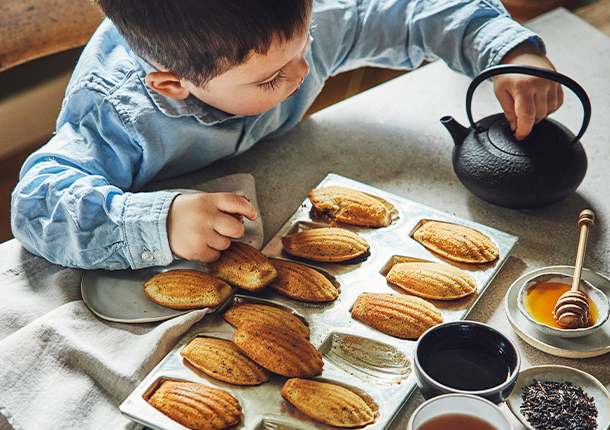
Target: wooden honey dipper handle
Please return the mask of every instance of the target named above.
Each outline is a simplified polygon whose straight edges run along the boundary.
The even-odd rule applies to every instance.
[[[594,214],[591,210],[585,209],[580,214],[578,224],[581,228],[579,243],[578,247],[572,286],[570,291],[578,291],[580,282],[586,248],[589,229],[594,225]]]

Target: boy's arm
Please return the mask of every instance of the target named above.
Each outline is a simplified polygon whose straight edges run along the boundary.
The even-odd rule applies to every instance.
[[[138,268],[169,264],[173,258],[167,236],[166,223],[171,204],[179,193],[163,191],[148,193],[125,192],[132,188],[136,175],[144,173],[142,147],[131,135],[115,109],[100,92],[80,89],[71,94],[60,116],[57,132],[50,142],[30,156],[22,168],[20,179],[12,195],[11,219],[13,234],[26,249],[56,264],[86,269],[111,269]]]
[[[332,34],[339,31],[344,23],[343,37],[313,37],[321,45],[328,45],[344,39],[344,50],[340,52],[339,69],[331,69],[331,73],[371,64],[383,67],[415,68],[425,60],[443,59],[452,69],[473,77],[485,69],[501,63],[524,64],[553,69],[552,65],[544,54],[544,45],[542,39],[530,30],[511,19],[500,0],[473,1],[465,0],[353,0],[357,13],[341,14],[331,6],[336,3],[330,0],[320,2],[326,6],[315,18],[320,32]],[[563,103],[561,86],[551,81],[524,75],[501,75],[494,78],[497,96],[519,140],[529,134],[534,123],[556,110]],[[353,4],[346,0],[342,4],[346,8]]]
[[[167,191],[143,192],[125,192],[133,187],[134,178],[145,170],[142,160],[147,158],[138,142],[134,141],[111,105],[99,101],[100,95],[95,92],[80,90],[71,97],[71,106],[79,107],[73,117],[70,109],[52,140],[26,160],[21,173],[21,178],[13,193],[11,214],[13,233],[26,249],[56,264],[86,269],[136,269],[170,264],[174,255],[189,259],[213,260],[218,257],[219,251],[228,247],[231,239],[242,237],[244,230],[243,224],[231,214],[242,215],[254,221],[257,216],[255,209],[245,198],[232,193],[212,194],[183,194]],[[147,172],[146,177],[155,173]]]
[[[165,232],[165,224],[170,205],[178,193],[174,192],[136,193],[124,192],[122,187],[128,188],[127,178],[131,173],[126,161],[108,152],[101,151],[95,156],[84,147],[95,147],[85,142],[72,124],[66,123],[58,131],[49,144],[32,155],[22,169],[22,176],[13,193],[11,215],[13,235],[26,249],[56,264],[86,269],[109,269],[140,268],[155,265],[167,265],[173,260]],[[69,158],[61,148],[68,148],[74,155]],[[119,139],[118,129],[113,131]],[[105,177],[102,170],[108,170]]]
[[[559,83],[545,79],[527,75],[515,74],[506,74],[494,76],[494,90],[515,135],[518,140],[522,140],[531,132],[533,125],[537,123],[558,109],[563,104],[563,94],[562,87]],[[519,64],[555,70],[554,66],[544,54],[531,43],[526,42],[513,49],[502,59],[501,64]]]
[[[454,70],[472,77],[489,67],[500,63],[507,53],[525,41],[529,41],[544,51],[543,41],[535,33],[513,21],[500,0],[473,1],[469,0],[341,0],[321,0],[314,3],[314,27],[312,31],[316,53],[332,74],[368,65],[402,69],[414,69],[425,61],[443,60]]]
[[[107,131],[116,141],[122,141],[123,153],[110,151],[105,145],[91,142],[96,128],[85,119],[76,126],[69,122],[64,124],[49,144],[38,151],[25,163],[21,179],[13,193],[11,216],[13,233],[26,249],[56,264],[86,269],[110,269],[139,268],[169,264],[175,255],[183,258],[210,261],[218,258],[220,250],[228,248],[231,239],[243,236],[244,228],[240,215],[255,221],[257,215],[255,209],[245,197],[230,193],[208,194],[183,194],[165,191],[131,193],[121,190],[129,187],[138,156],[138,145],[128,146],[128,135],[121,135],[120,126]],[[91,134],[85,140],[82,129]],[[101,142],[105,137],[97,134],[96,139]],[[63,148],[74,155],[70,157]]]

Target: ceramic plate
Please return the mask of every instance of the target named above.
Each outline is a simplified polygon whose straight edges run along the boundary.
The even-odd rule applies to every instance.
[[[535,430],[520,412],[520,407],[522,403],[522,396],[524,388],[532,384],[535,379],[541,381],[566,382],[570,382],[574,385],[579,387],[591,397],[593,397],[598,412],[597,423],[597,429],[607,429],[610,424],[610,395],[606,389],[598,380],[588,373],[567,366],[551,365],[545,365],[541,366],[535,366],[521,371],[517,380],[515,388],[507,400],[507,404],[509,408],[519,421],[529,430]]]
[[[515,281],[508,290],[505,300],[505,308],[509,322],[517,334],[527,343],[540,350],[553,355],[571,358],[582,358],[598,356],[610,352],[610,322],[606,322],[600,330],[588,336],[577,338],[561,338],[543,333],[539,330],[521,314],[518,308],[519,290],[525,282],[535,276],[547,273],[558,273],[573,274],[575,268],[571,266],[552,266],[539,269],[524,275]],[[608,295],[610,291],[610,279],[602,275],[587,269],[583,269],[582,278],[591,283]]]
[[[175,317],[191,310],[177,310],[160,306],[149,300],[143,292],[142,284],[156,274],[172,269],[182,268],[187,269],[202,270],[202,263],[197,261],[177,260],[165,267],[152,267],[147,269],[110,271],[102,270],[86,271],[81,281],[81,292],[85,303],[93,313],[102,318],[107,320],[125,323],[142,323],[160,321]],[[246,196],[256,209],[257,213],[260,213],[257,203],[257,196],[253,176],[249,174],[233,174],[200,184],[192,185],[190,189],[175,189],[175,180],[162,181],[152,185],[148,190],[163,190],[172,188],[183,193],[204,192],[234,192]],[[260,249],[263,243],[263,231],[262,218],[260,217],[255,221],[244,220],[245,234],[240,240]]]
[[[143,290],[143,283],[155,275],[168,270],[181,268],[186,269],[202,270],[201,262],[182,260],[165,267],[153,267],[148,269],[111,271],[102,270],[86,271],[81,281],[81,291],[84,302],[95,315],[107,320],[125,323],[140,323],[160,321],[175,317],[191,310],[178,310],[160,306],[148,299]]]

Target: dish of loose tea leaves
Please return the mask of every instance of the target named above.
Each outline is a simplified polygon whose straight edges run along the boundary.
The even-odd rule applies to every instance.
[[[587,373],[567,366],[551,365],[544,365],[531,367],[521,371],[513,391],[507,400],[508,407],[520,422],[529,430],[553,430],[559,428],[567,430],[606,430],[610,424],[610,395],[604,386],[594,377]]]

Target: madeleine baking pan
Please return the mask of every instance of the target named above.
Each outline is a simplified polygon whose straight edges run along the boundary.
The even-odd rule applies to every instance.
[[[288,378],[275,374],[268,383],[252,387],[236,386],[213,379],[184,361],[180,354],[181,349],[197,336],[215,337],[230,340],[235,329],[221,317],[222,312],[234,303],[251,302],[279,306],[300,317],[310,328],[310,341],[324,357],[324,370],[316,379],[345,386],[363,397],[377,414],[377,420],[366,429],[386,429],[416,386],[411,366],[415,340],[403,340],[386,335],[351,318],[351,307],[359,295],[366,292],[401,293],[400,289],[387,283],[384,276],[394,263],[403,259],[414,259],[451,264],[468,272],[477,282],[477,292],[467,297],[452,301],[431,301],[441,312],[444,322],[464,319],[506,261],[518,241],[516,237],[489,227],[411,201],[335,174],[329,174],[317,187],[336,185],[352,188],[381,198],[394,206],[396,217],[389,227],[374,229],[338,223],[339,227],[351,230],[364,237],[370,245],[370,251],[365,257],[342,263],[320,263],[299,261],[319,270],[338,285],[340,291],[338,299],[324,303],[305,303],[287,298],[268,288],[258,293],[250,293],[240,290],[215,312],[206,316],[190,330],[120,406],[121,412],[131,419],[154,429],[180,429],[184,428],[148,404],[147,399],[164,380],[175,379],[196,382],[226,390],[239,400],[244,414],[242,421],[230,429],[282,429],[287,430],[336,428],[313,420],[281,397],[280,390]],[[453,262],[433,254],[412,238],[411,233],[422,220],[439,220],[471,227],[489,236],[499,248],[499,258],[492,263],[471,265]],[[281,241],[282,236],[301,230],[329,224],[329,220],[319,218],[312,213],[310,201],[306,200],[262,250],[268,257],[298,260],[284,252]]]

